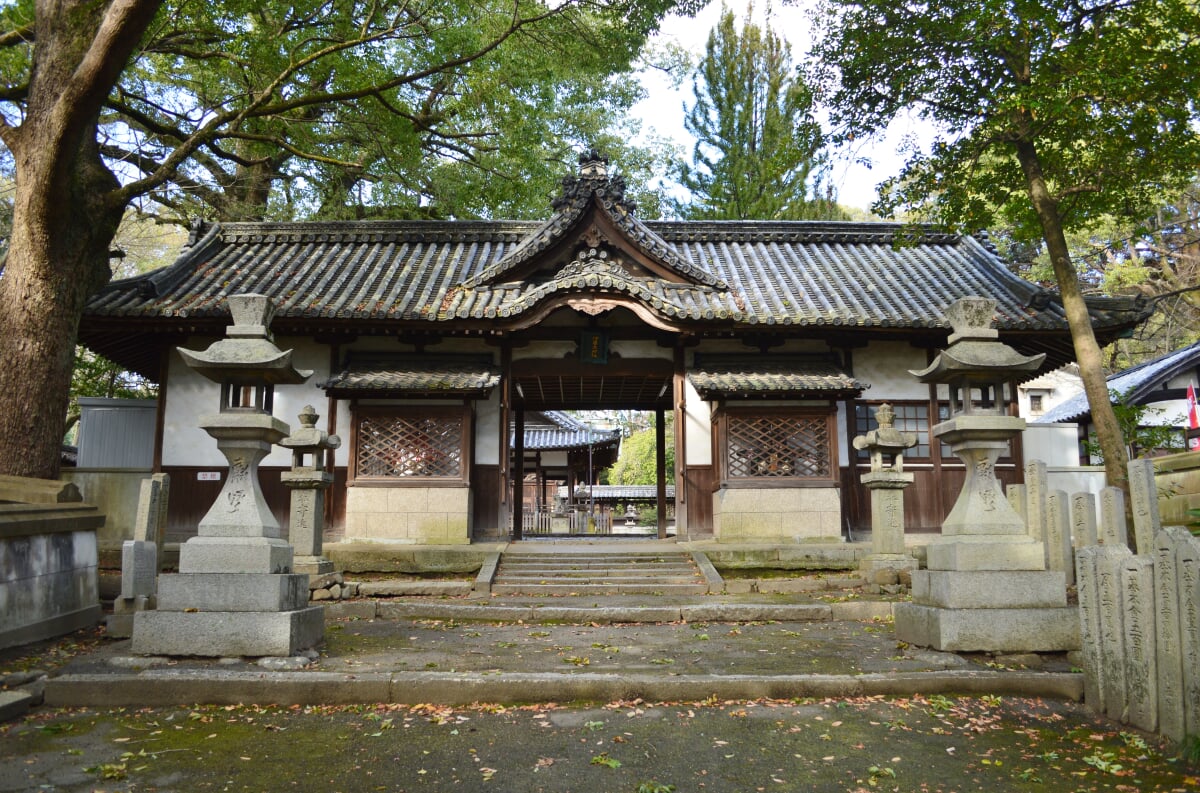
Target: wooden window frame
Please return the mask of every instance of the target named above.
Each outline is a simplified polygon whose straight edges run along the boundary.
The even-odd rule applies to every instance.
[[[467,487],[470,483],[471,455],[473,432],[473,412],[469,404],[454,405],[367,405],[351,404],[352,433],[347,486],[363,487]],[[447,476],[364,476],[359,474],[359,439],[360,419],[367,416],[432,418],[430,417],[452,417],[461,420],[459,475]]]
[[[748,488],[840,487],[840,475],[836,405],[827,406],[806,406],[718,407],[715,417],[716,423],[714,459],[720,465],[719,478],[720,487],[728,489]],[[729,422],[731,417],[744,418],[765,416],[799,419],[823,418],[826,425],[826,434],[829,439],[827,465],[830,475],[826,477],[786,476],[760,476],[731,477],[728,456]]]

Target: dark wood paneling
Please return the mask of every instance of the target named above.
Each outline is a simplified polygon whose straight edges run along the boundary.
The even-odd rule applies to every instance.
[[[715,467],[711,465],[705,466],[688,465],[683,472],[686,489],[687,532],[690,538],[699,535],[710,535],[713,530],[713,520],[712,495],[718,484],[718,479]]]
[[[962,466],[945,465],[937,469],[907,467],[906,472],[914,474],[914,482],[904,493],[905,529],[910,532],[937,532],[958,498],[964,482],[965,470]],[[842,471],[848,486],[843,489],[845,516],[853,531],[869,531],[871,526],[870,505],[870,493],[858,480],[857,475],[870,469],[865,465],[853,472],[845,467]],[[1013,465],[997,465],[996,473],[1003,486],[1020,481],[1021,472]]]
[[[218,497],[228,471],[219,467],[165,466],[163,471],[171,476],[168,510],[167,542],[182,542],[196,535],[198,524]],[[288,468],[280,466],[264,467],[259,468],[259,482],[268,505],[282,528],[286,539],[289,523],[290,491],[282,485],[280,474]],[[327,497],[333,500],[332,524],[326,527],[325,536],[329,538],[331,532],[339,536],[344,529],[345,509],[346,467],[339,467],[335,472],[335,480]],[[219,471],[221,481],[203,481],[197,479],[197,473]]]
[[[498,465],[477,465],[471,466],[472,510],[472,536],[476,539],[497,536],[504,533],[499,528],[500,501],[501,497],[501,473]]]

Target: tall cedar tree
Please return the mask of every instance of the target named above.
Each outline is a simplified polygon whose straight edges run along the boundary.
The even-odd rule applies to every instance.
[[[766,25],[761,27],[752,21],[750,8],[739,32],[732,11],[724,7],[718,25],[709,33],[704,56],[693,79],[694,104],[686,110],[685,127],[696,138],[692,164],[680,165],[679,182],[691,192],[691,199],[676,206],[680,215],[690,219],[757,219],[790,220],[830,217],[837,209],[830,196],[818,197],[813,186],[825,163],[822,153],[823,135],[812,115],[814,97],[801,75],[793,69],[789,44]]]
[[[878,211],[923,210],[944,223],[970,232],[1006,220],[1025,238],[1044,237],[1068,321],[1110,483],[1124,485],[1125,444],[1107,392],[1101,356],[1064,233],[1086,227],[1108,214],[1147,218],[1165,191],[1188,183],[1200,158],[1195,122],[1200,86],[1200,8],[1191,0],[1079,0],[1067,4],[1002,0],[908,2],[893,0],[824,0],[817,12],[818,37],[812,55],[830,69],[814,77],[828,86],[838,134],[859,137],[883,130],[895,116],[912,109],[947,132],[927,152],[914,155],[897,178],[885,184]]]
[[[215,0],[209,4],[156,0],[16,0],[0,10],[0,136],[15,172],[12,230],[0,286],[0,474],[57,477],[79,319],[88,298],[110,279],[109,252],[122,215],[133,201],[177,183],[189,163],[226,159],[239,180],[273,166],[272,150],[301,151],[294,143],[271,136],[271,129],[329,118],[338,105],[382,102],[420,129],[436,119],[422,114],[437,96],[438,74],[451,77],[521,36],[575,28],[568,16],[603,14],[644,35],[673,4],[670,0],[459,0],[416,0],[398,5],[333,0],[273,6],[258,0]],[[220,64],[248,78],[160,90],[144,80],[120,83],[131,64],[149,61],[162,70],[193,74],[192,61]],[[128,113],[132,156],[148,153],[160,159],[123,166],[105,158],[114,136],[101,134],[102,126],[113,112]],[[179,116],[188,122],[177,129],[159,127],[151,113],[138,113],[138,98],[167,105],[183,98],[202,100]],[[310,32],[284,54],[285,33],[298,25]],[[203,10],[211,24],[192,26],[190,20]],[[322,157],[338,163],[337,152]]]

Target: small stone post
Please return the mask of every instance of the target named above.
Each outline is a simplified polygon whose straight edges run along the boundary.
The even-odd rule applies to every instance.
[[[872,584],[879,570],[914,570],[918,568],[918,561],[906,551],[904,536],[904,516],[903,491],[915,481],[913,474],[903,472],[903,451],[918,443],[915,434],[900,432],[894,428],[894,409],[886,402],[874,410],[878,428],[852,440],[856,449],[869,451],[872,470],[862,476],[861,480],[871,494],[872,553],[861,559],[860,569],[867,581]],[[885,456],[892,457],[891,461],[885,461]]]
[[[292,469],[281,474],[282,484],[291,491],[289,539],[295,550],[293,572],[319,576],[333,572],[333,563],[323,558],[324,492],[334,480],[332,472],[324,470],[324,452],[340,447],[340,437],[328,435],[315,426],[319,416],[311,405],[306,405],[298,416],[301,426],[279,442],[280,446],[291,449],[293,453]]]

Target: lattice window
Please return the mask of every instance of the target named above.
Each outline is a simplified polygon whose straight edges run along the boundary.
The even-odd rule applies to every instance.
[[[797,478],[833,479],[832,440],[832,423],[828,414],[772,413],[729,413],[726,423],[726,455],[727,475],[729,479]]]
[[[464,415],[461,410],[428,412],[364,412],[356,415],[355,476],[362,478],[416,478],[461,479],[463,475]]]

